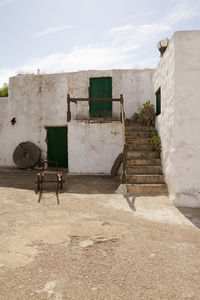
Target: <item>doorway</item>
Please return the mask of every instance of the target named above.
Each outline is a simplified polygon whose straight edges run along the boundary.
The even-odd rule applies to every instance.
[[[58,163],[58,167],[68,168],[68,132],[67,127],[48,127],[47,130],[47,136],[48,156],[48,160],[51,161],[57,161]]]

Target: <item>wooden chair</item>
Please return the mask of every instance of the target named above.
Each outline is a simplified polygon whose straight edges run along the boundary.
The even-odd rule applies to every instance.
[[[47,182],[56,182],[57,184],[56,189],[57,201],[59,205],[58,192],[59,194],[59,189],[62,189],[63,187],[63,183],[66,181],[63,179],[63,175],[59,170],[57,161],[50,161],[44,160],[46,161],[42,161],[42,171],[38,173],[37,172],[37,177],[35,182],[37,185],[37,192],[41,191],[40,192],[40,198],[39,196],[38,202],[40,202],[42,193],[43,191],[43,184]],[[49,164],[54,165],[56,170],[49,170]]]

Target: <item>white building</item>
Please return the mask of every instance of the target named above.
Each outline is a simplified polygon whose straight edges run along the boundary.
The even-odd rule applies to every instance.
[[[157,126],[162,142],[162,162],[165,179],[169,189],[169,193],[177,205],[200,206],[200,142],[199,138],[200,122],[200,50],[200,31],[175,32],[156,69],[132,70],[84,71],[80,72],[44,75],[23,75],[10,78],[9,85],[9,98],[0,98],[0,166],[14,166],[13,153],[17,145],[22,142],[29,141],[34,143],[41,149],[42,159],[49,157],[51,150],[50,144],[53,140],[59,149],[55,136],[60,134],[65,136],[66,145],[61,145],[64,152],[64,167],[68,166],[69,173],[102,173],[109,174],[113,163],[117,156],[123,149],[122,126],[120,120],[120,104],[113,102],[108,109],[112,115],[112,120],[95,120],[93,113],[99,109],[86,102],[71,103],[71,110],[72,120],[67,123],[67,94],[74,98],[88,98],[90,93],[93,98],[99,85],[106,84],[108,95],[114,98],[119,98],[123,94],[126,118],[130,118],[138,109],[138,105],[149,99],[156,105],[156,98],[155,94],[160,92],[161,104],[161,113],[157,118]],[[10,123],[15,118],[15,124]]]
[[[161,113],[157,118],[157,125],[162,143],[162,161],[165,178],[170,194],[173,195],[176,205],[196,206],[200,206],[200,31],[181,31],[174,34],[157,68],[153,77],[154,92],[158,91],[159,87],[161,90]]]

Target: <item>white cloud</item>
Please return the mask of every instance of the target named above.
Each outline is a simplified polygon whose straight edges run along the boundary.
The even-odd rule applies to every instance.
[[[128,22],[133,21],[138,18],[143,19],[141,20],[145,19],[142,17],[146,17],[151,16],[155,14],[155,11],[148,11],[144,12],[131,15],[128,17],[127,16],[125,21]]]
[[[8,83],[8,81],[9,77],[10,77],[17,74],[17,70],[15,68],[11,69],[5,68],[7,69],[0,69],[0,88],[2,87],[4,83]]]
[[[142,60],[139,54],[139,49],[144,48],[149,46],[149,43],[152,39],[152,35],[156,39],[159,34],[163,34],[171,28],[165,24],[146,24],[135,26],[128,24],[122,27],[117,27],[111,28],[107,34],[102,38],[102,42],[73,48],[69,53],[55,53],[39,59],[32,59],[22,66],[11,70],[0,70],[0,82],[4,81],[9,72],[13,75],[13,73],[22,73],[36,73],[38,68],[41,70],[41,73],[46,73],[69,72],[90,69],[101,69],[124,68],[132,68],[155,67],[155,59],[149,58],[146,57]],[[144,64],[144,59],[146,64]]]
[[[101,45],[97,45],[89,45],[85,47],[75,47],[71,52],[67,53],[56,53],[48,56],[41,59],[35,60],[24,65],[23,70],[27,72],[32,72],[39,67],[43,72],[60,72],[61,67],[63,71],[71,71],[91,69],[98,68],[96,69],[110,68],[114,67],[114,66],[122,61],[126,58],[127,52],[131,49],[127,49],[105,46]],[[135,50],[137,47],[135,45]]]
[[[109,32],[109,34],[111,34],[113,38],[119,38],[120,34],[123,36],[125,35],[126,39],[132,39],[134,35],[135,36],[134,40],[137,38],[147,36],[151,35],[151,39],[153,34],[155,38],[156,33],[157,34],[163,33],[172,29],[171,28],[171,27],[163,21],[163,22],[154,23],[148,24],[150,23],[134,26],[131,24],[125,25],[127,26],[113,27]]]
[[[173,0],[174,4],[173,9],[171,9],[170,13],[161,18],[156,18],[156,22],[137,24],[128,23],[121,26],[111,28],[101,39],[98,43],[76,47],[67,53],[54,53],[42,58],[37,58],[27,61],[24,65],[11,69],[0,69],[0,87],[4,82],[8,82],[8,77],[9,77],[18,73],[37,73],[38,68],[44,73],[70,72],[74,71],[90,69],[134,68],[156,67],[159,59],[159,53],[157,52],[157,56],[154,55],[152,49],[156,51],[156,44],[160,39],[171,36],[174,30],[175,26],[180,25],[187,20],[200,14],[200,1],[194,1],[193,5],[189,5],[189,1],[185,0]],[[73,25],[49,28],[37,34],[37,36],[41,36],[74,27]]]
[[[130,51],[136,50],[136,49],[141,46],[137,45],[131,47],[133,48],[125,48],[122,46],[121,48],[107,45],[93,45],[89,45],[85,47],[76,47],[68,53],[57,53],[44,57],[40,59],[34,59],[19,67],[11,69],[0,69],[0,87],[4,82],[8,82],[8,77],[15,75],[19,73],[37,73],[38,67],[41,71],[41,73],[47,73],[68,72],[91,69],[107,69],[123,67],[123,61],[125,61]]]
[[[14,0],[0,0],[0,8],[6,5],[12,1]]]
[[[40,37],[43,36],[55,33],[61,31],[74,28],[77,26],[71,25],[66,25],[68,26],[64,26],[50,27],[45,29],[45,30],[35,33],[34,36]]]
[[[161,23],[157,23],[137,25],[133,26],[132,24],[129,24],[125,26],[115,27],[111,29],[108,33],[108,38],[110,42],[110,44],[114,47],[120,47],[121,51],[125,49],[127,53],[134,50],[144,47],[148,47],[152,45],[159,40],[161,36],[165,35],[171,31],[171,27],[163,22]]]
[[[134,29],[133,25],[132,24],[128,24],[128,25],[117,27],[115,27],[111,28],[110,32],[112,33],[119,32],[129,31]]]
[[[173,0],[174,5],[173,9],[170,14],[165,17],[164,19],[165,23],[170,24],[171,24],[171,26],[175,25],[184,21],[184,22],[196,17],[200,16],[200,0]]]
[[[157,34],[163,33],[168,31],[171,30],[171,27],[168,25],[164,23],[159,23],[161,24],[144,24],[139,26],[138,28],[138,32],[143,35],[146,36],[150,34],[155,36]]]

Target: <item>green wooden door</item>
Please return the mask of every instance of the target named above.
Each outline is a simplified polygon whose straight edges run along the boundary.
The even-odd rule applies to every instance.
[[[103,77],[99,78],[90,78],[89,95],[90,98],[112,98],[112,77]],[[90,109],[90,117],[96,118],[111,117],[112,117],[112,101],[90,101],[89,107]]]
[[[67,138],[67,127],[52,127],[47,129],[48,149],[48,160],[51,161],[56,161],[58,162],[58,166],[61,167],[67,168],[68,166],[68,157]]]

